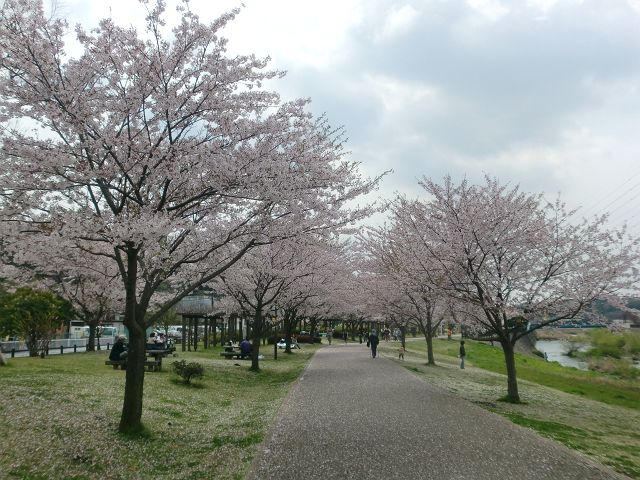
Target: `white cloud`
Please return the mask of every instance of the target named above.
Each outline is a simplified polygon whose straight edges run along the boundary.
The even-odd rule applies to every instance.
[[[405,33],[411,29],[416,23],[420,14],[418,10],[408,3],[399,8],[395,6],[391,7],[386,16],[382,27],[375,37],[377,43],[383,42]]]
[[[362,85],[376,96],[379,103],[383,106],[384,110],[383,118],[388,119],[389,115],[398,114],[402,116],[407,115],[410,109],[432,109],[437,108],[438,100],[438,93],[436,88],[423,83],[410,82],[395,78],[376,75],[365,75],[362,79]]]
[[[491,22],[497,22],[509,13],[509,9],[502,4],[499,0],[467,0],[467,4],[477,13],[481,15],[485,19]]]

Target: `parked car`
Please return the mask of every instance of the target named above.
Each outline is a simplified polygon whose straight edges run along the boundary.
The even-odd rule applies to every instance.
[[[182,336],[182,327],[178,326],[174,327],[175,326],[170,326],[167,332],[167,336],[171,338],[181,338]]]
[[[286,343],[285,339],[282,339],[276,344],[279,349],[285,349],[286,347]],[[297,343],[293,343],[293,341],[290,346],[293,349],[300,349],[300,347]]]

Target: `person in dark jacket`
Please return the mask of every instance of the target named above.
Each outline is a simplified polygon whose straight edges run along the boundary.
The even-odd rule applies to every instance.
[[[251,355],[252,347],[251,343],[247,339],[243,339],[240,343],[241,358],[249,357]]]
[[[460,368],[462,369],[466,368],[464,366],[464,362],[466,354],[464,344],[466,342],[462,341],[460,343],[459,356],[461,360]]]
[[[109,357],[109,360],[114,361],[126,360],[128,354],[126,346],[124,342],[125,338],[122,336],[117,336],[116,342],[111,350]]]
[[[377,347],[379,342],[379,338],[375,329],[374,328],[369,335],[368,342],[370,346],[373,359],[374,358],[376,358],[377,352]]]

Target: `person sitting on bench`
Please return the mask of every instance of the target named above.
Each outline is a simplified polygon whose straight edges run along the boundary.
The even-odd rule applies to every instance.
[[[244,357],[249,357],[251,354],[252,347],[250,342],[249,342],[245,337],[240,344],[241,358],[242,359],[246,358]]]
[[[162,341],[159,336],[160,335],[156,335],[156,332],[151,332],[147,341],[146,345],[146,349],[149,350],[163,349]]]
[[[110,353],[109,358],[110,361],[126,361],[128,353],[125,343],[126,338],[120,335],[116,339],[116,341]]]
[[[166,341],[164,333],[158,333],[155,338],[155,348],[158,349],[165,349]]]

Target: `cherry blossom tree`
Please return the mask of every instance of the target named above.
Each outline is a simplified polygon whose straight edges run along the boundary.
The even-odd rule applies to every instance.
[[[415,258],[422,257],[434,267],[428,270],[434,283],[440,282],[444,290],[455,299],[465,302],[484,314],[468,317],[476,331],[482,333],[483,338],[500,342],[504,353],[508,379],[508,400],[519,402],[514,352],[514,344],[533,329],[576,316],[596,298],[633,286],[637,279],[631,268],[638,259],[637,241],[627,238],[624,233],[606,229],[603,217],[592,220],[579,219],[559,201],[550,204],[541,196],[521,192],[519,188],[501,185],[496,179],[486,177],[484,185],[473,185],[466,181],[456,184],[448,177],[441,185],[425,178],[420,184],[428,201],[409,200],[399,195],[394,204],[394,222],[401,224],[406,235],[405,247],[414,249]]]
[[[310,337],[314,337],[318,322],[332,310],[332,299],[341,294],[353,286],[348,267],[347,246],[344,242],[320,237],[299,239],[295,245],[295,261],[290,264],[284,274],[294,279],[286,289],[282,291],[277,302],[284,312],[285,342],[286,346],[285,351],[291,352],[290,345],[293,326],[301,317],[310,322]]]
[[[296,269],[299,264],[296,257],[295,245],[292,240],[283,241],[257,247],[247,254],[221,277],[221,284],[227,294],[236,300],[241,311],[249,315],[252,338],[252,361],[251,370],[259,371],[259,352],[261,339],[268,326],[269,319],[268,315],[269,309],[283,292],[300,277],[308,275],[305,271]],[[289,274],[289,270],[297,270],[293,275]]]
[[[361,237],[361,247],[367,256],[365,263],[369,280],[367,284],[370,290],[370,295],[376,302],[378,311],[385,311],[404,332],[408,325],[415,325],[425,338],[427,349],[427,365],[436,365],[433,350],[433,339],[444,318],[445,302],[446,298],[438,285],[431,283],[429,272],[420,271],[427,265],[424,258],[413,258],[414,249],[403,246],[404,236],[399,228],[378,228],[369,230],[368,235]]]
[[[87,351],[95,351],[98,332],[102,325],[114,317],[125,301],[121,284],[113,278],[110,283],[101,277],[81,276],[65,277],[61,275],[51,280],[58,280],[50,285],[50,289],[56,292],[63,298],[70,302],[77,316],[85,322],[89,328],[89,336],[87,340]]]
[[[322,235],[308,235],[279,241],[254,249],[222,276],[224,288],[227,294],[235,298],[241,311],[248,312],[251,319],[252,343],[252,370],[259,370],[258,358],[261,338],[270,322],[269,310],[272,305],[282,312],[282,319],[285,329],[288,353],[291,353],[290,347],[293,324],[297,321],[300,310],[314,298],[319,296],[319,291],[330,276],[336,264],[340,251],[339,244],[328,242]]]
[[[145,330],[190,292],[220,275],[254,246],[280,238],[347,225],[368,213],[367,209],[347,209],[349,202],[374,187],[377,181],[360,178],[357,164],[343,158],[342,132],[331,128],[325,118],[314,119],[305,111],[306,101],[281,102],[277,94],[262,89],[261,82],[280,76],[281,72],[266,71],[267,61],[251,56],[227,56],[221,30],[238,12],[234,10],[206,26],[196,14],[183,7],[180,20],[171,30],[165,24],[164,4],[159,0],[149,11],[144,32],[118,26],[106,18],[91,32],[75,27],[83,53],[77,58],[68,58],[63,41],[69,27],[63,19],[48,19],[38,0],[6,0],[0,10],[0,116],[2,120],[0,160],[0,221],[15,235],[2,240],[11,255],[46,272],[51,249],[68,258],[101,258],[113,263],[124,291],[124,322],[129,331],[129,356],[120,431],[140,430],[143,401]],[[172,294],[149,315],[149,307],[160,290]]]

